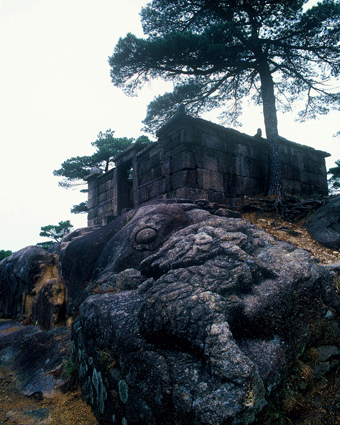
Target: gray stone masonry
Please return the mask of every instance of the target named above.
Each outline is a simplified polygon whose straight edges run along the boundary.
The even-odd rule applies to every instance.
[[[157,133],[158,141],[151,144],[136,143],[115,158],[115,168],[104,174],[93,173],[87,177],[88,185],[88,225],[106,224],[127,209],[134,208],[153,199],[184,198],[192,201],[203,199],[234,207],[246,196],[253,196],[265,194],[267,186],[268,166],[268,141],[259,135],[252,136],[197,118],[186,115],[182,110],[174,115]],[[327,195],[328,191],[325,158],[328,153],[281,138],[284,193],[295,195]]]

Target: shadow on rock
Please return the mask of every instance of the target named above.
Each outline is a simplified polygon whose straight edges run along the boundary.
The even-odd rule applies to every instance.
[[[79,365],[79,375],[84,397],[93,407],[99,421],[106,424],[124,421],[136,424],[251,424],[266,403],[266,398],[285,377],[292,361],[299,357],[312,337],[314,324],[325,316],[326,295],[331,291],[332,276],[329,271],[313,262],[307,252],[276,239],[245,220],[214,215],[191,204],[164,204],[144,206],[130,215],[124,227],[122,221],[93,266],[88,288],[101,288],[103,294],[89,296],[81,306],[79,316],[73,327],[73,334]],[[95,231],[91,236],[95,244]]]

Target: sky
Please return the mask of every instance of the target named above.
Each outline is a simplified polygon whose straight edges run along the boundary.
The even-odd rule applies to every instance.
[[[91,155],[94,150],[91,145],[100,131],[114,130],[117,137],[137,137],[141,135],[142,121],[145,117],[147,104],[158,94],[171,90],[171,86],[160,81],[149,84],[135,97],[128,97],[111,83],[108,59],[112,54],[119,37],[123,37],[129,32],[142,36],[139,12],[147,0],[0,0],[0,135],[1,151],[0,182],[0,249],[16,251],[24,247],[48,240],[39,236],[41,226],[68,220],[77,228],[86,226],[86,214],[76,215],[69,213],[72,206],[86,199],[86,194],[80,194],[78,190],[67,190],[57,185],[60,178],[53,176],[53,170],[60,168],[62,162],[73,156]],[[304,124],[295,122],[292,114],[279,115],[279,133],[290,140],[329,152],[332,156],[327,161],[327,167],[331,167],[340,156],[339,139],[332,136],[340,129],[340,116],[338,112]],[[243,125],[240,131],[253,135],[260,126],[264,132],[263,119],[260,108],[248,107],[241,118]],[[201,117],[217,122],[217,113],[211,113]]]

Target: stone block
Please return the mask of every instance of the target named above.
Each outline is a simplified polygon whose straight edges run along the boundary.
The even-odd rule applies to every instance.
[[[166,176],[170,175],[171,171],[170,162],[170,160],[166,160],[168,161],[164,161],[161,165],[161,175]]]
[[[160,160],[159,153],[157,153],[153,155],[150,158],[150,168],[153,168],[159,165],[160,164]]]
[[[263,163],[267,163],[268,161],[268,149],[266,145],[264,144],[260,144],[257,146],[251,146],[250,149],[250,157],[255,160]]]
[[[165,177],[154,182],[150,185],[148,185],[148,193],[149,199],[153,199],[158,197],[163,194],[166,193],[166,181]]]
[[[236,144],[235,145],[235,155],[239,156],[250,157],[250,148],[248,144],[238,143]]]
[[[88,200],[96,198],[98,195],[98,188],[96,187],[97,188],[88,191]]]
[[[195,128],[182,128],[180,132],[180,142],[183,143],[188,143],[192,145],[193,144],[196,146],[203,146],[204,144],[203,140],[202,139],[202,133],[199,129]]]
[[[216,136],[210,134],[206,134],[206,133],[202,135],[202,140],[204,144],[207,148],[209,148],[220,151],[225,151],[225,146],[226,144],[224,140]]]
[[[171,172],[174,173],[180,170],[189,169],[194,169],[195,167],[195,160],[193,152],[183,152],[178,155],[172,157],[171,164]]]
[[[308,158],[304,158],[304,167],[306,171],[312,173],[316,174],[320,172],[320,168],[319,164],[310,158],[306,157]]]
[[[192,152],[194,147],[193,146],[192,144],[186,143],[184,142],[177,146],[173,149],[172,154],[174,156],[178,155],[183,152],[186,151],[190,151]]]
[[[260,161],[250,158],[248,162],[249,171],[249,175],[254,178],[261,180],[266,180],[267,178],[267,167],[265,167],[264,163]]]
[[[236,171],[235,162],[235,158],[233,155],[226,153],[219,153],[217,157],[217,163],[218,171],[224,173],[224,172],[231,173],[235,173]]]
[[[113,210],[111,201],[107,201],[104,205],[104,213],[107,214],[111,212],[113,211],[111,210]]]
[[[99,205],[98,208],[98,218],[100,215],[100,217],[104,214],[104,210],[103,205]]]
[[[87,226],[90,227],[95,226],[96,224],[96,219],[91,219],[87,218]]]
[[[206,190],[222,191],[224,190],[223,181],[223,173],[216,172],[214,171],[201,169],[197,169],[197,183],[199,188]]]
[[[301,186],[300,182],[295,180],[284,178],[283,179],[283,189],[285,193],[293,195],[298,195],[300,192],[301,194]]]
[[[138,200],[139,204],[143,203],[144,202],[147,200],[147,190],[146,186],[141,186],[143,187],[139,187],[138,192]]]
[[[172,151],[168,151],[168,152],[161,151],[160,154],[160,159],[161,163],[170,162],[171,159],[173,154]]]
[[[201,149],[203,150],[198,150],[195,155],[196,166],[199,168],[215,171],[220,171],[218,165],[218,157],[220,154],[220,152],[209,149]]]
[[[146,160],[146,161],[141,162],[138,167],[138,175],[140,176],[144,174],[150,170],[151,166],[151,162],[150,160]]]
[[[98,213],[98,208],[96,208],[98,207],[94,208],[88,212],[88,219],[95,219],[93,218],[97,217]]]
[[[100,204],[107,200],[107,192],[105,192],[99,195],[99,204]]]
[[[248,158],[241,156],[237,156],[235,159],[235,170],[237,175],[239,176],[246,177],[250,177],[250,173],[249,169]]]
[[[232,194],[236,193],[235,188],[236,190],[237,182],[237,175],[236,177],[235,173],[223,173],[223,182],[224,192],[229,195]]]
[[[280,148],[281,153],[282,157],[282,161],[283,161],[291,156],[293,154],[292,150],[293,151],[292,147],[288,145],[285,143],[281,143]]]
[[[242,193],[245,195],[249,196],[253,196],[261,194],[266,192],[267,181],[265,180],[260,180],[247,177],[246,176],[243,180],[242,189]]]
[[[106,192],[105,182],[104,184],[100,184],[98,188],[99,195],[101,195]]]
[[[151,184],[147,185],[148,191],[148,198],[151,199],[157,198],[160,194],[158,188],[158,184],[157,182],[153,182],[153,184]]]
[[[304,170],[304,168],[303,153],[300,151],[296,151],[295,159],[294,164],[296,166],[302,170]]]
[[[159,164],[152,168],[151,168],[150,172],[150,176],[151,180],[153,180],[161,177],[162,173],[162,169],[160,164],[158,163]]]
[[[297,182],[300,178],[300,170],[296,167],[285,164],[283,164],[282,167],[282,172],[283,178],[291,180],[297,180]]]
[[[148,171],[146,172],[140,176],[139,180],[139,184],[142,185],[143,185],[151,181],[151,171]]]
[[[200,199],[208,199],[208,196],[207,191],[201,189],[195,188],[183,187],[175,190],[174,197],[181,199],[189,199],[193,201]]]
[[[210,179],[211,189],[217,191],[223,192],[224,189],[223,184],[223,174],[218,172],[210,171]]]
[[[314,189],[314,193],[317,193],[317,189],[319,185],[319,178],[318,174],[310,173],[309,176],[309,182],[313,188]]]
[[[163,141],[163,140],[159,142],[164,150],[164,152],[171,151],[180,144],[180,133],[178,132],[176,132],[172,137],[168,139]]]
[[[88,209],[92,209],[94,207],[98,204],[98,198],[91,198],[93,199],[88,199]]]
[[[300,174],[300,179],[301,183],[310,185],[311,183],[312,185],[315,180],[314,176],[316,175],[306,171],[301,171]]]
[[[236,147],[235,143],[228,139],[227,138],[224,142],[224,151],[229,154],[235,156],[236,154]]]
[[[96,189],[98,185],[98,178],[99,177],[95,176],[94,177],[88,180],[87,179],[88,186],[88,190],[89,192]]]
[[[225,204],[226,199],[226,195],[222,192],[218,192],[211,190],[209,190],[207,191],[208,195],[208,200],[213,203],[224,204]]]
[[[328,184],[326,178],[321,175],[319,175],[318,192],[319,193],[322,195],[328,195]]]
[[[181,170],[171,176],[171,186],[173,190],[185,186],[192,187],[196,187],[197,185],[197,175],[195,170]]]

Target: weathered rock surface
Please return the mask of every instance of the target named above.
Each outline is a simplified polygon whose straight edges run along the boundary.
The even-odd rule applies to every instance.
[[[119,230],[113,232],[110,240],[96,257],[87,271],[88,281],[87,289],[108,293],[89,296],[83,303],[73,330],[79,365],[79,372],[84,396],[92,406],[101,423],[201,424],[250,424],[266,402],[266,397],[285,376],[289,363],[302,353],[313,332],[313,324],[325,315],[325,295],[330,292],[331,272],[314,263],[307,252],[274,238],[245,220],[213,215],[190,204],[160,204],[145,206],[131,213],[128,220],[119,222]],[[73,252],[72,265],[68,263],[68,256],[64,257],[63,274],[69,285],[75,275],[72,271],[81,268],[71,242],[66,251]],[[96,231],[89,236],[95,247]],[[111,229],[117,229],[117,224],[112,223]]]
[[[25,316],[32,316],[34,307],[34,303],[39,301],[43,295],[39,296],[40,290],[45,291],[44,284],[49,283],[50,290],[60,294],[64,292],[63,284],[58,279],[58,256],[48,252],[37,246],[29,246],[0,261],[0,317],[11,318],[21,318]],[[59,295],[59,301],[50,303],[48,309],[46,308],[44,312],[36,308],[37,316],[32,319],[38,321],[47,328],[51,328],[53,323],[53,314],[58,315],[57,311],[65,301]]]
[[[17,322],[6,320],[0,320],[0,364],[3,369],[11,370],[15,377],[17,390],[22,394],[27,396],[44,397],[51,397],[57,394],[58,388],[65,384],[69,378],[65,373],[64,369],[66,362],[70,359],[72,350],[71,333],[69,329],[65,328],[58,328],[48,331],[42,331],[36,326],[24,326]]]
[[[331,284],[336,269],[328,270],[312,261],[308,253],[290,244],[280,241],[243,219],[218,209],[212,214],[202,206],[181,202],[162,202],[146,205],[123,215],[105,227],[76,232],[67,236],[52,254],[37,247],[27,247],[0,262],[0,316],[5,317],[29,317],[46,329],[63,324],[68,316],[78,317],[73,325],[73,335],[83,395],[92,406],[100,423],[157,424],[245,424],[251,424],[289,371],[290,364],[300,356],[311,341],[318,348],[319,364],[315,372],[322,377],[338,364],[340,355],[337,342],[340,332],[337,319],[340,313],[340,300]],[[11,363],[22,378],[22,391],[40,393],[56,386],[49,374],[58,375],[59,365],[65,361],[63,346],[69,354],[70,338],[65,328],[41,333],[36,326],[19,327],[0,336],[0,364]],[[316,342],[315,329],[322,320],[328,321],[329,330],[320,347]]]
[[[315,240],[327,248],[336,249],[340,249],[340,195],[330,199],[327,203],[312,214],[306,221],[306,226],[308,231]]]
[[[106,226],[72,242],[62,252],[60,258],[61,269],[68,293],[68,313],[73,314],[78,308],[80,304],[92,291],[94,286],[106,288],[115,282],[116,274],[128,268],[138,269],[141,261],[153,252],[169,237],[171,233],[189,224],[190,217],[187,216],[179,204],[164,204],[158,205],[151,205],[131,211],[119,217]]]

